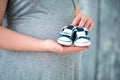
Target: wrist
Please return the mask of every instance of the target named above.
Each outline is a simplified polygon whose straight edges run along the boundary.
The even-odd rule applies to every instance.
[[[50,49],[50,45],[49,41],[51,40],[46,39],[48,40],[44,40],[43,43],[43,50],[46,51],[51,51]]]
[[[42,52],[47,51],[49,50],[47,50],[48,48],[46,42],[46,40],[40,40],[39,45],[38,43],[39,49],[39,51],[44,51]]]
[[[36,39],[35,43],[33,43],[33,46],[35,46],[31,49],[34,51],[46,51],[46,49],[45,40],[42,40]]]

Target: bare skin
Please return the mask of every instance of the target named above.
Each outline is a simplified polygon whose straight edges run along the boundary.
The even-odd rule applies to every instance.
[[[56,42],[52,40],[45,40],[39,39],[24,35],[14,31],[8,29],[3,27],[2,25],[2,21],[5,13],[7,2],[9,0],[0,0],[0,6],[1,4],[0,9],[0,49],[12,50],[15,51],[40,51],[44,52],[45,51],[49,52],[62,53],[64,54],[74,52],[79,52],[89,48],[89,46],[83,47],[68,47],[60,45]],[[85,25],[86,22],[87,24],[86,19],[89,22],[91,22],[91,19],[89,17],[85,16],[85,17],[85,21],[83,17],[84,17],[84,15],[83,15],[78,11],[76,10],[78,10],[76,6],[75,18],[72,23],[73,25],[77,26],[78,24],[79,23],[83,25]],[[93,22],[86,25],[89,25],[88,28],[91,29],[93,28]],[[78,26],[82,27],[81,25]],[[80,20],[77,19],[80,18]],[[77,12],[79,13],[76,13]]]
[[[72,25],[77,26],[83,28],[84,27],[88,29],[90,32],[92,30],[94,26],[94,22],[88,15],[80,13],[80,12],[77,2],[76,5],[75,18],[73,20]]]

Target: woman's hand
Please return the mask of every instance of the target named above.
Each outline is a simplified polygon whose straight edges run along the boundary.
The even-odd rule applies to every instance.
[[[61,53],[63,54],[66,53],[79,52],[89,48],[88,46],[84,47],[71,47],[63,46],[52,40],[45,40],[45,45],[46,51],[52,52]]]
[[[86,28],[90,31],[93,29],[94,25],[94,21],[88,16],[84,14],[80,13],[78,13],[73,20],[72,24],[73,26],[77,26],[83,28],[85,27]]]

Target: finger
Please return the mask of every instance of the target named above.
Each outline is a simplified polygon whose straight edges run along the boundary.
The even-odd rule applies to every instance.
[[[78,15],[73,19],[73,21],[71,25],[76,26],[78,26],[79,22],[81,18],[80,17],[82,16]]]
[[[92,22],[91,20],[87,20],[84,26],[84,27],[88,29],[90,25]]]
[[[72,47],[64,49],[64,53],[70,53],[75,52],[79,52],[88,48],[89,47]]]
[[[84,26],[86,22],[87,18],[85,17],[86,16],[82,17],[79,23],[79,27],[84,27]]]
[[[91,23],[88,28],[89,32],[90,31],[93,29],[94,25],[94,23]]]
[[[90,47],[87,46],[85,47],[64,47],[62,54],[63,53],[70,53],[75,52],[79,52],[88,48]]]

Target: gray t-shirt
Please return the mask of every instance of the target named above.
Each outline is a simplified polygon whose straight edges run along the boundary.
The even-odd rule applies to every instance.
[[[9,1],[8,4],[6,12],[8,25],[7,24],[7,28],[8,28],[15,31],[25,35],[31,36],[37,38],[44,39],[48,39],[57,40],[58,36],[60,30],[63,26],[71,24],[72,21],[74,17],[75,5],[75,1],[73,0],[7,0]],[[79,80],[80,70],[80,53],[68,54],[62,54],[43,52],[24,52],[4,50],[0,50],[0,80]]]

